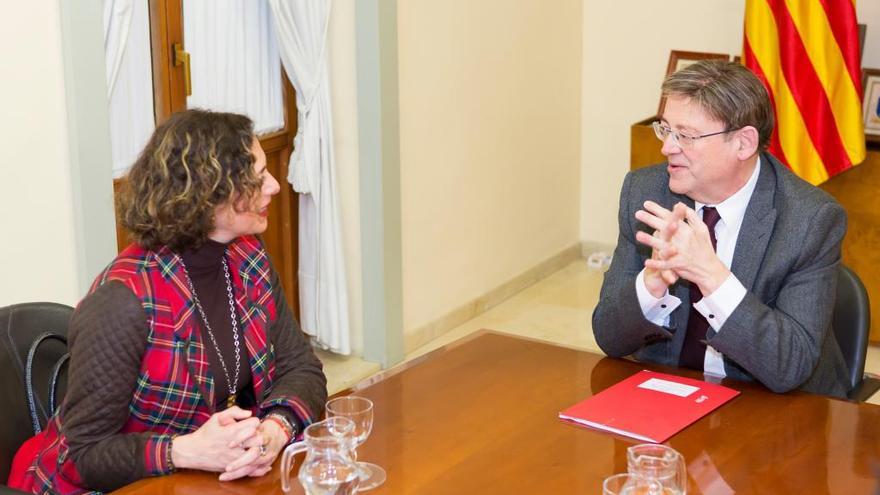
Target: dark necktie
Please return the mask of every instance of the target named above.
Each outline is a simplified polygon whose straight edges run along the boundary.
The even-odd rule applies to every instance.
[[[690,301],[691,305],[686,334],[679,361],[680,366],[703,370],[704,358],[706,350],[706,335],[709,325],[706,319],[693,305],[704,297],[695,283],[690,283]],[[714,229],[720,217],[715,207],[707,207],[703,206],[703,222],[707,225],[713,249],[717,249],[717,242]]]

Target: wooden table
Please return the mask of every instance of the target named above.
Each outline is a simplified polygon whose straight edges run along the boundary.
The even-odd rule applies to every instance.
[[[645,368],[698,378],[697,373],[606,358],[596,354],[485,331],[463,342],[453,344],[356,386],[354,392],[375,401],[375,426],[372,435],[359,450],[359,459],[380,463],[388,472],[388,481],[373,494],[601,494],[601,481],[609,475],[626,471],[626,448],[637,441],[564,423],[557,418],[557,412]],[[774,394],[758,385],[727,381],[723,384],[742,391],[740,396],[673,437],[668,443],[685,456],[689,473],[689,493],[866,494],[876,491],[880,467],[880,407],[834,400],[802,393]],[[144,480],[116,492],[131,494],[281,494],[277,464],[274,472],[260,479],[221,483],[212,474],[191,472]],[[303,493],[297,482],[295,493]]]

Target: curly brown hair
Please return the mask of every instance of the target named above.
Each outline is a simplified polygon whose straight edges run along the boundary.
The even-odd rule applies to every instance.
[[[231,201],[237,210],[242,199],[255,197],[263,182],[253,169],[255,158],[250,151],[254,137],[253,122],[244,115],[191,109],[174,114],[156,129],[138,158],[122,181],[117,207],[122,225],[130,231],[135,242],[147,249],[154,250],[164,245],[178,252],[197,248],[203,244],[214,230],[214,214],[217,207]]]

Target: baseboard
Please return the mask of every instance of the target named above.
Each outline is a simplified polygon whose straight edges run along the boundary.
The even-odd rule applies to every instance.
[[[597,252],[604,252],[608,254],[612,254],[615,248],[615,245],[600,242],[592,241],[583,241],[581,244],[582,249],[581,251],[583,258],[588,258],[590,254]]]
[[[474,318],[511,297],[517,293],[565,267],[572,262],[583,257],[585,250],[583,243],[579,242],[563,250],[495,288],[428,323],[405,333],[404,338],[404,347],[407,354],[436,338]]]

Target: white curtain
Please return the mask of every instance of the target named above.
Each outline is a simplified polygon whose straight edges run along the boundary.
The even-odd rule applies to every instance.
[[[254,120],[256,134],[264,134],[284,127],[284,108],[278,46],[267,0],[185,0],[183,6],[185,49],[190,53],[192,93],[187,99],[187,107],[242,113]]]
[[[104,43],[109,104],[113,177],[118,177],[124,174],[133,163],[154,129],[154,120],[152,74],[148,4],[145,0],[104,0],[103,13]]]
[[[297,93],[298,129],[290,162],[288,179],[299,196],[299,284],[302,324],[304,331],[313,336],[318,344],[337,353],[347,354],[351,352],[346,281],[332,142],[333,136],[327,62],[327,33],[332,0],[270,0],[283,66]]]
[[[134,0],[105,0],[103,7],[103,17],[104,39],[105,58],[108,93],[112,94],[114,85],[116,81],[130,30],[134,6]]]

